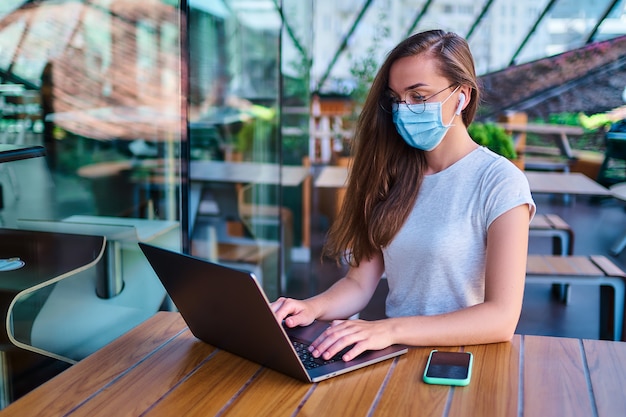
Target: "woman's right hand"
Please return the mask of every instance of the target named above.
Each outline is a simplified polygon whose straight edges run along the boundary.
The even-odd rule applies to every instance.
[[[287,327],[292,328],[298,326],[306,326],[312,323],[316,319],[316,315],[310,305],[307,301],[298,300],[290,298],[281,297],[270,304],[276,318],[279,323],[284,322]]]

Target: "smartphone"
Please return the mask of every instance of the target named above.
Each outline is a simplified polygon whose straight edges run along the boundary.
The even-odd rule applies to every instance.
[[[473,360],[473,355],[469,352],[445,352],[436,350],[432,350],[429,355],[423,377],[424,382],[431,384],[461,386],[465,386],[469,384],[471,379]]]

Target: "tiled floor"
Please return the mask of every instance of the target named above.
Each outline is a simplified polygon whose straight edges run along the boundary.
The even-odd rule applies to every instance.
[[[580,287],[572,286],[569,301],[565,304],[551,297],[551,285],[527,284],[521,318],[517,329],[517,333],[571,337],[598,338],[599,291],[591,287]],[[538,213],[556,213],[568,222],[575,232],[574,255],[598,254],[607,256],[626,271],[626,250],[614,258],[609,252],[610,248],[626,231],[626,219],[625,204],[617,200],[605,198],[599,201],[588,197],[575,197],[568,203],[558,196],[539,195],[534,197],[538,207]],[[288,289],[289,295],[296,297],[305,297],[324,290],[342,275],[343,270],[332,262],[320,262],[320,250],[327,221],[317,213],[313,213],[311,265],[305,267],[296,265],[292,271]],[[386,284],[383,280],[371,302],[362,314],[362,318],[376,318],[384,315],[384,299],[386,292]],[[551,253],[551,242],[545,238],[531,238],[529,253]]]

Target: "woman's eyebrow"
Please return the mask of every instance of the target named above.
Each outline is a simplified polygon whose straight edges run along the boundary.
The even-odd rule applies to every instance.
[[[421,82],[418,82],[418,83],[411,85],[405,88],[404,91],[408,91],[410,90],[417,89],[415,88],[426,86],[426,84]]]
[[[408,86],[403,89],[403,92],[407,92],[415,89],[419,87],[427,86],[427,84],[420,82],[417,83],[409,86]],[[388,87],[387,88],[388,92],[394,94],[399,95],[394,90]]]

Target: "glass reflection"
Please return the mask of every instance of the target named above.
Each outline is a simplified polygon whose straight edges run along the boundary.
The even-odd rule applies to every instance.
[[[548,56],[552,56],[584,46],[595,27],[601,20],[607,7],[615,2],[611,0],[604,0],[591,3],[572,0],[565,0],[544,6],[542,18],[538,23],[534,31],[520,50],[515,60],[516,63],[527,62]]]
[[[290,267],[292,247],[302,245],[303,185],[309,170],[302,164],[307,152],[309,40],[298,23],[307,18],[312,5],[306,2],[281,1],[284,22],[274,1],[245,2],[239,1],[210,2],[195,0],[190,3],[190,94],[190,114],[189,118],[191,153],[190,173],[192,184],[190,201],[198,201],[197,209],[190,203],[190,216],[193,226],[190,236],[192,254],[255,272],[269,298],[275,298],[282,290]],[[280,64],[283,49],[295,50],[298,61]],[[290,109],[304,107],[303,113],[291,112],[282,106],[287,101]],[[280,124],[294,127],[284,134]],[[281,87],[280,72],[282,67],[284,79]],[[282,87],[289,96],[281,96]]]
[[[180,50],[181,16],[177,0],[88,0],[45,1],[2,1],[0,12],[0,144],[16,146],[44,145],[46,157],[0,164],[1,218],[5,236],[21,232],[20,242],[5,240],[5,256],[22,247],[31,247],[51,235],[58,236],[51,246],[41,249],[30,270],[42,271],[33,285],[20,278],[22,287],[0,287],[15,338],[6,348],[27,347],[70,362],[81,359],[163,308],[170,308],[164,289],[137,246],[137,240],[181,250],[180,167],[182,133],[184,125]],[[106,237],[105,252],[71,268],[62,269],[67,258],[78,260],[79,253],[68,235],[84,240],[91,236]],[[0,380],[0,397],[5,385]]]

